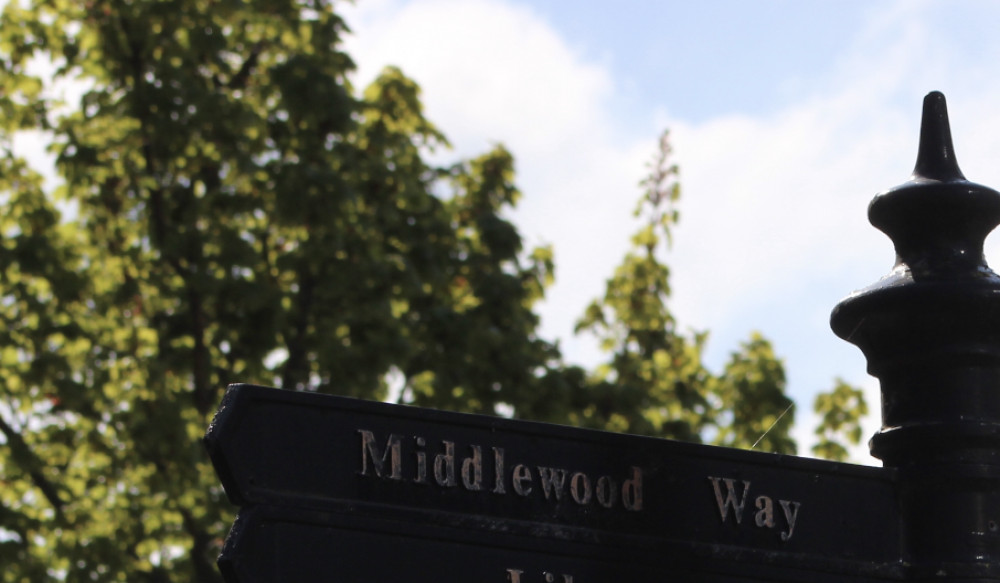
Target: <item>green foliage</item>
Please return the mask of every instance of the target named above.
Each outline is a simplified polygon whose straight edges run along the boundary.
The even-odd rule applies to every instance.
[[[838,461],[848,460],[849,452],[843,444],[858,445],[862,437],[861,419],[868,413],[868,406],[861,389],[852,386],[838,378],[833,389],[826,393],[817,394],[814,403],[814,410],[821,420],[815,431],[819,441],[812,447],[813,454],[822,458]]]
[[[668,308],[669,270],[655,255],[669,240],[680,192],[665,135],[637,213],[644,223],[602,299],[589,307],[579,327],[600,336],[612,359],[593,373],[563,364],[556,346],[538,337],[535,305],[553,279],[554,263],[550,248],[528,250],[503,214],[517,202],[513,157],[502,147],[443,169],[426,163],[427,153],[448,143],[423,114],[417,84],[392,67],[360,93],[348,81],[353,63],[339,48],[345,26],[328,2],[257,0],[42,0],[7,3],[0,20],[0,237],[0,558],[3,581],[220,581],[214,561],[233,516],[199,441],[227,383],[237,381],[348,395],[481,413],[508,411],[519,417],[745,446],[767,430],[788,402],[780,363],[765,340],[755,337],[736,354],[722,376],[712,375],[700,363],[706,333],[681,334]],[[51,189],[11,151],[14,133],[27,129],[48,131],[61,180]],[[72,79],[85,89],[79,103],[61,104],[49,79]],[[762,448],[787,452],[790,415],[769,430]],[[45,81],[29,72],[31,62],[47,62],[55,68]]]
[[[739,351],[732,354],[721,376],[714,384],[716,399],[723,409],[717,416],[718,435],[714,443],[731,447],[759,449],[779,453],[796,453],[796,445],[790,436],[794,417],[793,402],[785,393],[785,376],[782,362],[776,357],[770,342],[755,332],[749,342],[742,344]]]
[[[757,334],[733,354],[722,375],[714,375],[702,365],[701,355],[708,333],[680,333],[668,305],[670,296],[669,269],[656,254],[671,244],[671,230],[680,217],[676,206],[680,196],[677,167],[670,162],[669,134],[665,132],[647,178],[640,184],[645,190],[635,213],[643,221],[632,241],[633,247],[607,283],[604,297],[591,303],[576,329],[597,334],[603,348],[611,354],[611,361],[596,371],[598,394],[608,396],[585,410],[585,423],[595,427],[745,448],[756,446],[765,451],[794,454],[796,446],[789,434],[794,420],[789,410],[792,401],[786,396],[783,364],[774,354],[769,342]]]
[[[596,394],[593,402],[583,410],[580,423],[593,427],[697,441],[710,420],[711,409],[708,400],[708,373],[701,364],[701,350],[706,337],[703,333],[687,337],[677,332],[674,317],[666,305],[670,295],[669,268],[655,256],[661,245],[669,242],[671,229],[679,217],[675,206],[680,194],[677,167],[670,163],[668,133],[663,133],[658,154],[651,166],[650,176],[640,184],[645,191],[635,212],[643,224],[632,240],[633,246],[607,283],[604,297],[591,303],[577,326],[577,331],[587,331],[597,336],[603,349],[611,354],[610,362],[598,368],[595,376]]]
[[[539,319],[531,309],[552,277],[552,255],[546,248],[524,253],[519,235],[501,214],[517,200],[511,155],[501,148],[450,168],[430,168],[423,156],[446,140],[422,115],[418,87],[397,69],[388,69],[358,98],[347,78],[353,63],[338,47],[344,25],[327,3],[154,1],[77,3],[7,4],[0,33],[4,115],[3,189],[6,205],[0,261],[4,347],[2,390],[3,545],[4,580],[218,581],[214,560],[232,516],[199,442],[227,382],[236,380],[381,399],[398,378],[404,402],[491,414],[500,403],[530,403],[541,393],[531,390],[559,353],[533,333]],[[52,198],[8,145],[14,130],[50,127],[62,184]],[[61,75],[88,86],[78,107],[60,107],[26,71],[34,56],[51,58]],[[62,221],[52,201],[72,210]]]

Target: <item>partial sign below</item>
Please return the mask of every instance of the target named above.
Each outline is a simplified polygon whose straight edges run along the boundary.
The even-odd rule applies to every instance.
[[[219,562],[227,581],[243,583],[318,581],[345,583],[445,582],[450,583],[662,583],[668,581],[708,583],[747,583],[808,581],[812,583],[872,583],[896,579],[896,568],[867,569],[865,573],[829,573],[827,562],[791,567],[779,561],[765,562],[751,560],[737,552],[712,556],[692,549],[666,548],[656,551],[640,547],[623,549],[547,538],[538,539],[478,531],[466,531],[387,520],[374,520],[349,513],[321,513],[260,505],[241,512]]]

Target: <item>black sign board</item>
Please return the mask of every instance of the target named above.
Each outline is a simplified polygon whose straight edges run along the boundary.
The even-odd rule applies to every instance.
[[[894,471],[490,417],[453,413],[237,384],[229,389],[205,441],[230,500],[243,507],[219,563],[230,582],[322,580],[331,581],[512,581],[516,583],[609,583],[613,581],[871,581],[900,579],[900,529],[897,518]]]
[[[228,582],[323,581],[359,583],[409,581],[549,583],[617,582],[658,583],[665,581],[696,581],[706,583],[735,583],[757,581],[880,581],[892,575],[892,569],[869,568],[867,576],[828,573],[830,562],[821,560],[815,565],[791,567],[779,556],[762,563],[735,551],[728,556],[709,557],[693,548],[677,549],[624,548],[574,543],[541,537],[508,535],[476,530],[459,532],[421,523],[399,523],[346,513],[326,513],[288,508],[260,506],[241,513],[219,562]]]
[[[881,386],[883,427],[872,439],[872,450],[888,467],[878,469],[493,418],[455,414],[248,386],[232,386],[205,440],[231,501],[242,507],[219,562],[228,582],[290,581],[448,583],[775,582],[914,581],[946,583],[1000,582],[1000,277],[983,260],[983,239],[1000,221],[1000,192],[966,181],[955,160],[944,96],[934,91],[925,98],[917,163],[908,182],[878,194],[868,209],[871,222],[894,240],[897,261],[890,274],[839,303],[830,321],[837,334],[861,348]]]

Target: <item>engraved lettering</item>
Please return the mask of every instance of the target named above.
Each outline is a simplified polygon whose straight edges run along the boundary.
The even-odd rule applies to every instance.
[[[506,571],[508,583],[520,583],[523,572],[522,570],[509,568]]]
[[[455,475],[455,446],[454,442],[446,441],[442,441],[445,448],[445,453],[436,455],[434,461],[434,476],[438,485],[449,487],[457,486]]]
[[[377,477],[383,477],[386,472],[386,465],[388,461],[389,473],[388,478],[396,480],[402,480],[401,453],[401,437],[395,434],[389,435],[384,453],[380,450],[377,442],[372,432],[367,430],[359,429],[358,432],[361,436],[361,449],[362,461],[360,475],[368,475],[370,459],[372,470]]]
[[[737,525],[741,524],[746,502],[749,492],[751,481],[741,480],[743,485],[742,494],[739,493],[738,480],[708,476],[712,483],[716,501],[722,522],[727,522],[731,508]],[[759,495],[754,500],[754,525],[759,528],[775,529],[781,519],[776,515],[775,498],[767,495]],[[780,539],[785,542],[791,539],[794,534],[797,518],[801,505],[799,501],[778,500],[784,519],[786,531],[779,528]],[[723,495],[723,484],[726,488]]]
[[[544,496],[547,501],[550,497],[552,494],[557,501],[561,500],[565,486],[567,471],[562,469],[544,467],[538,466],[538,470]]]
[[[614,505],[616,490],[616,485],[613,479],[608,476],[602,476],[597,480],[596,497],[598,502],[606,508],[610,508]]]
[[[583,472],[577,472],[571,477],[570,490],[573,500],[580,505],[585,505],[589,503],[592,497],[592,492],[590,480]]]
[[[506,493],[503,481],[504,471],[504,452],[503,448],[493,447],[494,459],[494,466],[495,486],[492,492],[496,494],[504,494]]]
[[[730,506],[734,514],[736,523],[740,524],[741,522],[746,500],[750,485],[749,481],[742,481],[743,485],[743,491],[742,496],[737,503],[737,496],[735,490],[735,483],[734,479],[713,477],[709,476],[708,478],[712,483],[721,519],[724,524],[727,519]],[[719,483],[721,479],[724,483],[726,488],[726,495],[724,499],[723,497]]]
[[[561,581],[561,583],[573,583],[573,579],[572,575],[562,574],[559,576],[553,573],[547,572],[543,572],[544,579],[546,583],[555,583],[560,580],[560,579],[556,577],[561,577]]]
[[[788,525],[788,532],[782,532],[780,536],[782,541],[787,542],[793,535],[798,512],[801,506],[801,502],[793,501],[780,500],[779,502],[782,509]]]
[[[774,510],[772,498],[765,496],[758,496],[755,501],[755,505],[758,510],[755,514],[755,522],[758,527],[763,527],[774,528]]]
[[[619,507],[627,511],[642,511],[644,507],[644,468],[631,465],[624,476],[611,472],[604,475],[551,466],[507,463],[505,448],[415,435],[405,437],[391,432],[386,439],[367,429],[357,429],[361,444],[360,476],[447,488],[457,488],[471,492],[489,491],[494,494],[506,495],[509,488],[520,497],[536,496],[538,500],[559,503],[570,498],[578,506],[592,506],[610,509]],[[744,482],[743,501],[739,497],[739,486],[732,479],[710,478],[713,482],[724,523],[731,506],[740,523],[750,482]],[[772,501],[765,507],[764,497],[758,497],[757,520],[770,528],[775,520],[780,521]],[[797,502],[782,502],[788,526],[782,535],[785,541],[793,535],[799,506]],[[528,577],[536,583],[540,570]],[[491,452],[493,457],[492,464],[486,458]],[[724,480],[728,492],[721,492]]]
[[[482,460],[481,447],[477,445],[471,446],[472,456],[463,460],[461,473],[464,487],[469,490],[473,491],[477,491],[481,490],[482,484]]]
[[[532,487],[530,483],[532,479],[530,468],[522,464],[519,464],[514,467],[512,477],[512,484],[515,492],[522,496],[527,496],[532,491]]]
[[[416,477],[414,478],[414,482],[420,484],[427,484],[427,470],[426,453],[423,448],[425,447],[426,443],[424,437],[416,437],[415,440],[416,445],[419,449],[416,453],[417,468],[416,466]]]
[[[633,466],[631,469],[631,477],[625,480],[622,486],[622,499],[623,505],[627,510],[634,511],[638,511],[642,510],[643,502],[642,479],[642,469]]]

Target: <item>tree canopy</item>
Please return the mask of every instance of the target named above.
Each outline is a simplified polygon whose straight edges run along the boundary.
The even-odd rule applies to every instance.
[[[707,371],[700,356],[708,333],[679,331],[669,307],[669,270],[661,258],[677,219],[680,191],[666,133],[642,188],[634,246],[578,323],[578,330],[596,335],[609,357],[592,371],[564,362],[555,343],[539,337],[536,307],[555,274],[552,249],[528,249],[504,213],[518,202],[513,155],[499,146],[473,159],[437,167],[426,160],[448,140],[423,114],[418,86],[393,67],[361,91],[351,84],[352,59],[340,49],[346,26],[330,2],[266,0],[43,0],[10,1],[0,18],[0,339],[0,560],[3,581],[221,581],[213,562],[234,515],[199,443],[227,383],[239,381],[464,411],[517,417],[790,453],[793,414],[781,362],[768,341],[756,334],[736,350],[721,374]],[[825,415],[820,453],[843,458],[843,443],[856,441],[860,393],[841,382],[818,410]],[[12,147],[14,136],[26,130],[44,131],[56,156],[57,186],[51,187]],[[54,85],[65,79],[84,89],[79,102],[61,103]]]

